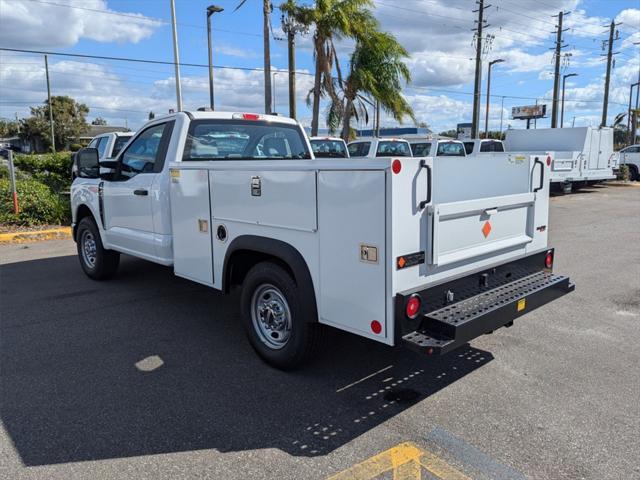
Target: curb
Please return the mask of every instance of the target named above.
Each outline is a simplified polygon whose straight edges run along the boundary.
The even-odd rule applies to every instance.
[[[17,244],[40,241],[63,239],[68,239],[72,238],[71,227],[59,227],[61,228],[31,231],[24,231],[0,234],[0,244],[14,243]]]

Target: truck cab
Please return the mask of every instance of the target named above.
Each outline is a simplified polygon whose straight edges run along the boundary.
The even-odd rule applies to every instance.
[[[415,140],[411,141],[411,147],[413,155],[417,157],[426,156],[444,157],[457,156],[466,156],[463,143],[457,140],[447,139],[429,139],[427,140]]]
[[[359,157],[372,158],[392,156],[401,157],[412,156],[410,144],[407,140],[392,138],[364,138],[353,141],[348,144],[348,149],[350,157]]]
[[[120,151],[129,140],[136,132],[110,132],[93,138],[88,145],[88,148],[95,148],[98,152],[99,159],[104,161],[117,156]],[[72,179],[77,178],[77,164],[74,157],[74,160],[72,166]]]
[[[475,139],[473,140],[467,140],[463,141],[465,150],[467,155],[482,153],[503,152],[505,151],[503,142],[501,140],[491,139]]]
[[[71,186],[72,225],[81,269],[93,280],[106,280],[116,274],[121,253],[172,267],[175,275],[227,293],[240,288],[240,319],[253,349],[268,363],[284,370],[299,366],[314,355],[326,325],[392,346],[402,345],[427,355],[445,354],[484,334],[512,324],[515,319],[573,290],[570,278],[552,273],[555,251],[548,246],[549,167],[543,158],[531,155],[509,163],[506,153],[490,155],[482,162],[470,162],[462,155],[452,155],[443,162],[432,156],[396,155],[410,151],[407,141],[375,139],[368,148],[392,155],[355,158],[314,158],[305,130],[294,120],[260,113],[182,112],[152,120],[141,128],[113,160],[100,160],[96,147],[78,151],[78,176]]]
[[[627,165],[629,172],[629,180],[636,181],[640,180],[640,144],[636,144],[623,148],[619,153],[619,165]]]
[[[336,137],[321,137],[317,136],[310,138],[311,147],[316,158],[349,158],[349,154],[346,143],[342,138]]]

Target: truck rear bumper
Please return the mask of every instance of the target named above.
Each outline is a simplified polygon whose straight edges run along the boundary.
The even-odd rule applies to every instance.
[[[464,293],[465,289],[460,287],[467,280],[466,297],[456,302],[444,300],[439,308],[428,311],[412,321],[405,318],[402,323],[405,332],[400,332],[402,343],[408,348],[430,355],[445,354],[477,337],[491,332],[503,326],[510,327],[515,319],[574,290],[575,286],[568,277],[556,275],[545,269],[539,269],[535,272],[527,271],[526,265],[532,266],[532,257],[527,257],[522,264],[517,263],[493,269],[491,273],[499,278],[494,283],[494,288],[477,286],[478,279],[486,285],[486,272],[468,277],[458,284],[457,292]],[[450,299],[456,288],[444,289],[440,287],[419,292],[422,298],[439,293]],[[476,282],[474,289],[481,292],[469,291],[469,279]],[[499,281],[509,271],[517,272],[507,276],[510,282]],[[407,332],[408,322],[413,322],[415,330]],[[540,259],[540,255],[536,254],[533,259]],[[402,301],[397,301],[396,306],[400,305]],[[396,314],[403,314],[404,310]]]

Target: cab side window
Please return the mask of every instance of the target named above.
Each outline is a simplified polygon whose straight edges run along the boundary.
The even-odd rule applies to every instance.
[[[107,137],[99,137],[97,146],[93,148],[97,148],[99,158],[103,158],[104,157],[108,142],[109,141]]]
[[[133,140],[123,153],[121,157],[121,177],[130,178],[140,173],[157,173],[161,171],[163,166],[168,142],[174,122],[170,122],[152,126],[145,130]]]

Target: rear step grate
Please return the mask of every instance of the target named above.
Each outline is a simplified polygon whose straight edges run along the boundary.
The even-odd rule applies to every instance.
[[[428,318],[454,326],[472,319],[472,318],[508,303],[511,303],[537,291],[565,280],[567,277],[541,272],[529,276],[483,293],[427,314]]]
[[[506,325],[510,325],[515,318],[573,290],[574,286],[567,277],[545,272],[538,272],[521,278],[445,307],[429,312],[422,317],[420,328],[403,336],[403,340],[412,348],[429,353],[444,353],[472,339]],[[520,304],[521,299],[526,299]]]

